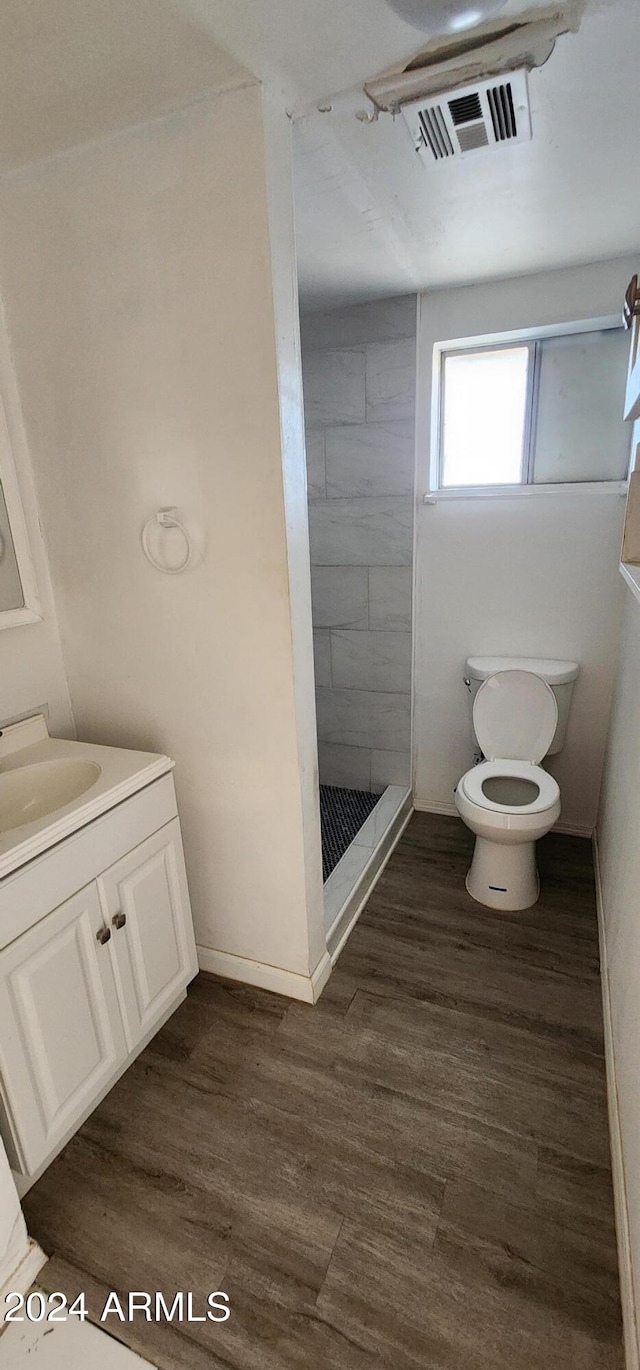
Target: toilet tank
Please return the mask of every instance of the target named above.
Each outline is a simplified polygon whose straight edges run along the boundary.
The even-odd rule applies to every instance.
[[[565,743],[573,686],[579,672],[579,664],[573,661],[536,658],[494,657],[471,657],[467,659],[465,680],[470,691],[472,708],[477,691],[484,680],[499,671],[512,670],[529,671],[541,677],[552,689],[557,702],[558,716],[556,731],[547,755],[551,755],[560,751]],[[474,746],[478,745],[472,723]]]

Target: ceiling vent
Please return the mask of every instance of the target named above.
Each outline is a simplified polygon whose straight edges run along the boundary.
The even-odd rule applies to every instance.
[[[442,161],[483,148],[530,140],[531,129],[526,70],[521,71],[458,89],[428,100],[420,100],[404,106],[401,112],[410,130],[416,150],[424,162]]]

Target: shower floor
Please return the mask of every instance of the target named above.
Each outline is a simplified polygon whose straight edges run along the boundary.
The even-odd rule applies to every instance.
[[[323,882],[327,879],[380,799],[380,795],[346,788],[324,785],[320,784],[320,803],[323,869]]]

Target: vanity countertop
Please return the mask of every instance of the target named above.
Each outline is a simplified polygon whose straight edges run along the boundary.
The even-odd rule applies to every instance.
[[[165,755],[51,738],[44,717],[39,715],[5,728],[0,735],[0,879],[6,876],[173,769],[175,763]],[[68,802],[28,821],[9,825],[2,817],[3,776],[11,784],[20,783],[21,777],[15,774],[31,767],[41,768],[30,772],[31,783],[37,792],[38,777],[71,770],[70,763],[77,769],[80,762],[89,780],[82,792]]]

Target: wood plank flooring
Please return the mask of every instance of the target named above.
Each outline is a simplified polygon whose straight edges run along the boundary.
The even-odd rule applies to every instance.
[[[596,920],[590,846],[583,840],[551,835],[540,844],[542,891],[538,905],[523,914],[494,913],[473,903],[463,887],[473,839],[456,819],[414,815],[316,1008],[200,975],[184,1004],[24,1200],[29,1229],[52,1258],[42,1275],[47,1288],[86,1293],[94,1316],[109,1292],[194,1290],[196,1305],[215,1288],[228,1292],[233,1313],[226,1324],[107,1323],[110,1331],[165,1370],[372,1370],[551,1370],[622,1370],[623,1362],[608,1140]]]

